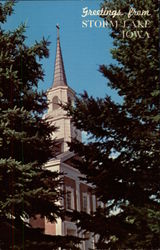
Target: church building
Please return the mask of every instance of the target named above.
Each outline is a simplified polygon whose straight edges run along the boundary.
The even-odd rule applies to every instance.
[[[67,142],[71,142],[72,138],[76,138],[81,141],[82,139],[81,132],[75,128],[71,122],[71,117],[68,117],[63,109],[59,104],[62,103],[64,104],[68,102],[74,103],[75,95],[75,91],[68,85],[66,76],[64,66],[60,42],[59,30],[59,26],[57,26],[57,43],[55,64],[54,71],[54,76],[53,83],[51,87],[47,92],[48,102],[49,100],[49,106],[47,114],[45,116],[50,122],[58,128],[53,137],[58,141],[59,145],[59,152],[55,158],[51,159],[47,162],[46,167],[51,171],[57,171],[65,173],[63,177],[64,185],[65,197],[61,202],[63,206],[66,210],[70,211],[74,209],[78,211],[83,211],[89,213],[96,210],[96,200],[95,196],[91,194],[89,186],[78,178],[81,176],[79,171],[71,166],[70,160],[74,155],[74,153],[69,151]],[[58,219],[56,224],[51,223],[46,220],[41,221],[39,218],[39,224],[38,226],[44,230],[44,233],[52,235],[71,235],[75,236],[84,237],[83,233],[78,233],[76,225],[67,218],[63,221],[60,219]],[[82,243],[82,250],[86,250],[94,247],[94,238],[90,235],[86,235],[90,238]],[[34,220],[32,224],[34,227]]]

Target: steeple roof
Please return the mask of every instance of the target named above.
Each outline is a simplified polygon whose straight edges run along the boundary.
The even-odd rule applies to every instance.
[[[59,30],[59,25],[56,25],[57,31],[57,42],[56,57],[55,61],[54,74],[53,87],[63,86],[67,86],[67,82],[65,72],[63,60],[61,49],[60,43]]]

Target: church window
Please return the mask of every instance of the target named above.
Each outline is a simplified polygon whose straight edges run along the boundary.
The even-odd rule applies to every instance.
[[[88,194],[84,193],[82,195],[82,210],[83,212],[87,212],[88,211],[87,200],[87,195]]]
[[[74,100],[69,97],[68,96],[68,101],[71,105],[72,106],[74,107]]]
[[[59,108],[60,107],[59,104],[58,100],[58,96],[54,96],[56,97],[53,97],[52,102],[52,109],[55,110]]]
[[[66,208],[67,210],[71,210],[74,209],[74,196],[73,189],[71,187],[67,187],[66,190]]]
[[[66,197],[66,207],[67,209],[71,209],[71,193],[72,192],[68,191]]]
[[[71,103],[71,99],[72,98],[68,97],[68,102]]]
[[[73,229],[68,229],[67,227],[67,235],[70,236],[76,236],[76,231]]]

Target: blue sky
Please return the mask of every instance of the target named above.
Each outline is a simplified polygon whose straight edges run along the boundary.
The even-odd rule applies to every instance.
[[[92,27],[82,28],[82,20],[101,20],[98,16],[94,17],[92,16],[82,17],[82,12],[83,8],[88,7],[88,9],[100,9],[100,3],[103,1],[93,0],[88,1],[82,0],[62,0],[56,1],[52,0],[48,1],[42,0],[40,1],[19,1],[15,6],[13,15],[9,17],[5,28],[12,30],[20,24],[25,22],[27,26],[26,34],[27,38],[26,43],[29,45],[33,44],[35,40],[39,41],[43,37],[48,38],[51,43],[49,47],[50,55],[48,59],[44,59],[42,63],[45,73],[44,84],[40,83],[39,88],[45,90],[51,87],[53,79],[54,64],[56,49],[56,24],[60,24],[60,38],[63,57],[67,80],[69,86],[74,89],[78,93],[82,93],[85,89],[91,95],[95,97],[103,97],[107,94],[112,96],[112,98],[116,101],[120,100],[114,91],[107,87],[107,80],[98,71],[99,64],[109,64],[113,61],[109,50],[112,48],[112,41],[109,35],[109,30],[105,28],[100,28]]]

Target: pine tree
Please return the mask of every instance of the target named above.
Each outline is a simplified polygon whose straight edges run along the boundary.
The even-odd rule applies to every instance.
[[[112,21],[111,30],[114,46],[111,52],[114,59],[116,59],[118,63],[107,66],[101,65],[99,70],[108,80],[108,85],[112,88],[116,90],[123,100],[121,103],[116,103],[107,94],[105,98],[94,98],[85,92],[77,98],[74,107],[68,107],[68,113],[73,117],[72,121],[76,127],[88,133],[89,141],[84,143],[73,141],[70,146],[73,151],[79,156],[74,162],[75,166],[86,176],[84,180],[93,185],[93,192],[97,198],[103,205],[98,208],[96,212],[90,215],[89,214],[74,212],[73,218],[82,230],[93,232],[95,235],[99,235],[99,239],[96,245],[97,249],[158,249],[160,246],[160,149],[159,145],[160,125],[160,115],[159,111],[160,105],[159,71],[158,50],[158,3],[154,0],[136,1],[138,0],[116,0],[106,1],[102,4],[101,8],[109,10],[120,10],[124,15],[114,17],[110,15],[101,17],[108,22]],[[134,15],[130,18],[126,17],[131,8],[137,11],[149,11],[147,15]],[[141,37],[135,36],[123,36],[122,29],[125,32],[142,32]],[[127,19],[126,25],[124,28],[124,23]],[[142,23],[138,25],[138,20]],[[118,25],[115,24],[117,19]]]
[[[0,3],[0,21],[2,25],[0,29],[0,112],[0,249],[56,249],[61,246],[67,249],[77,249],[73,242],[73,237],[68,238],[59,236],[59,237],[42,234],[38,229],[34,229],[27,223],[30,218],[39,215],[43,218],[47,218],[50,222],[55,222],[57,217],[63,217],[63,208],[57,203],[62,196],[60,187],[61,183],[61,176],[56,172],[51,172],[43,167],[47,160],[55,155],[56,142],[51,139],[51,134],[55,131],[55,127],[51,126],[42,116],[47,108],[47,99],[45,93],[38,91],[38,81],[43,80],[44,74],[40,61],[43,58],[49,56],[48,45],[50,44],[44,39],[40,42],[36,42],[33,46],[29,47],[25,44],[25,26],[21,25],[14,31],[4,31],[2,27],[7,20],[7,16],[12,14],[14,5],[14,1],[8,1],[4,3]]]

